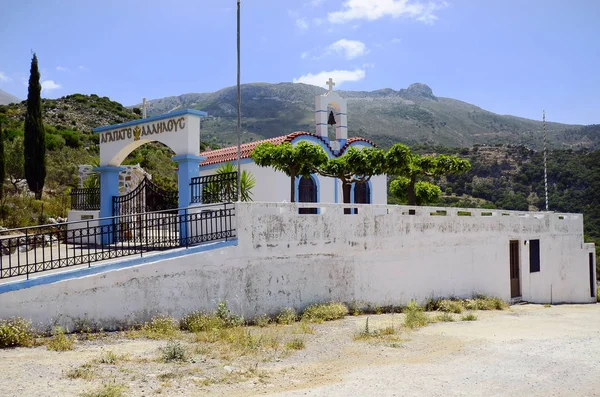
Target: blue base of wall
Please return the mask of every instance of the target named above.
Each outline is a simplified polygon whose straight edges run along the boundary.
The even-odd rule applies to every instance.
[[[221,248],[237,245],[238,241],[236,239],[227,241],[211,243],[193,247],[170,250],[165,252],[151,253],[146,256],[140,257],[134,257],[118,261],[105,264],[96,265],[92,267],[69,270],[54,274],[42,275],[26,280],[21,280],[0,284],[0,294],[13,291],[30,288],[36,286],[50,284],[66,280],[79,278],[101,273],[140,265],[184,256]]]

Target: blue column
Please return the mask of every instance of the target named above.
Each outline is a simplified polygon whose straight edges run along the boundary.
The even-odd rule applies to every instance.
[[[191,179],[199,176],[200,172],[199,167],[200,163],[206,159],[206,157],[195,155],[180,155],[172,157],[173,161],[178,162],[178,182],[179,204],[179,208],[188,208],[191,202],[191,186],[190,188]],[[188,235],[188,229],[185,216],[186,214],[186,210],[179,210],[180,220],[180,239],[183,246]]]
[[[100,218],[113,217],[113,196],[119,196],[119,173],[125,169],[124,167],[106,166],[102,166],[94,169],[100,173]],[[102,238],[104,244],[111,244],[115,240],[109,225],[112,225],[112,219],[105,219],[100,222],[103,231]]]

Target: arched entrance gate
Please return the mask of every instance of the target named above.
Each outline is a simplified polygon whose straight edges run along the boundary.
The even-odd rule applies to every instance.
[[[121,241],[142,241],[147,243],[149,239],[155,239],[159,242],[176,233],[180,241],[189,242],[188,235],[192,227],[188,226],[190,215],[187,209],[192,201],[190,184],[193,178],[199,178],[199,163],[205,159],[199,155],[200,141],[199,137],[200,121],[207,113],[195,110],[181,110],[175,112],[120,124],[97,128],[93,131],[99,135],[100,147],[100,165],[97,169],[100,174],[100,211],[101,225],[109,226],[113,217],[111,231],[103,236],[103,244],[110,244]],[[139,187],[126,196],[119,196],[118,184],[122,161],[135,149],[148,142],[161,142],[175,152],[173,159],[178,165],[178,194],[166,192],[145,179]],[[151,215],[156,211],[162,211],[156,216]]]

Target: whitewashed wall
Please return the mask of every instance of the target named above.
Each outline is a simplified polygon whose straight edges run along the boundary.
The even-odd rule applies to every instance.
[[[525,213],[469,209],[471,216],[459,216],[456,208],[446,208],[447,216],[430,216],[439,208],[416,207],[416,216],[407,215],[411,207],[370,205],[360,206],[359,215],[344,215],[341,205],[321,204],[321,215],[298,215],[298,204],[256,203],[237,204],[238,245],[146,264],[0,294],[0,318],[18,315],[32,318],[36,324],[60,323],[69,327],[75,319],[86,317],[109,328],[147,319],[154,313],[167,313],[179,317],[192,310],[214,309],[219,301],[228,300],[230,307],[247,317],[263,313],[273,313],[287,306],[302,308],[311,303],[332,300],[348,301],[357,300],[379,305],[406,304],[411,298],[422,302],[431,297],[470,296],[478,292],[510,300],[509,259],[509,240],[520,239],[522,299],[535,302],[554,302],[584,303],[596,301],[590,295],[588,253],[593,252],[593,244],[583,244],[583,224],[581,214]],[[524,242],[536,238],[541,240],[541,272],[529,275],[528,250]]]

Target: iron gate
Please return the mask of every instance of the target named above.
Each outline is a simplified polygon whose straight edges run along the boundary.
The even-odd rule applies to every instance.
[[[135,189],[126,195],[113,197],[113,216],[119,216],[115,220],[115,242],[124,242],[155,243],[168,242],[165,246],[170,246],[176,243],[176,237],[179,233],[178,211],[178,192],[166,190],[161,188],[145,177]]]

